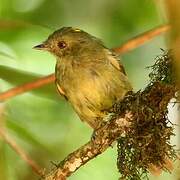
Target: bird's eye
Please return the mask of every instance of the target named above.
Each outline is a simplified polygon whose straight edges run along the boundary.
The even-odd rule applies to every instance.
[[[64,41],[60,41],[59,43],[58,41],[58,46],[60,49],[64,49],[67,45]]]

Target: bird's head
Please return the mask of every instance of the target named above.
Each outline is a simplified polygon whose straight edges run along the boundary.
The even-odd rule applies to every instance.
[[[48,51],[54,55],[61,58],[61,57],[69,55],[74,55],[74,56],[84,52],[91,51],[97,51],[101,48],[104,48],[103,43],[98,39],[85,32],[82,30],[76,28],[68,27],[64,27],[56,31],[48,37],[48,39],[41,44],[34,47],[36,49],[40,50],[44,50]]]

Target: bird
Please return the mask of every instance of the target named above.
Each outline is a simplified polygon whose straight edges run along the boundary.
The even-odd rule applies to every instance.
[[[86,122],[89,126],[95,130],[97,130],[107,118],[109,110],[117,101],[121,101],[129,91],[132,91],[132,86],[128,78],[124,68],[117,54],[110,49],[106,47],[101,40],[78,28],[70,27],[62,27],[54,32],[42,43],[34,47],[35,49],[47,51],[54,55],[56,57],[55,78],[55,83],[57,87],[59,93],[70,103],[77,114],[82,121]]]

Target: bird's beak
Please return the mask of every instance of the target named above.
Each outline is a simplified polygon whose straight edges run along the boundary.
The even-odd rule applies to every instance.
[[[42,43],[42,44],[37,45],[33,47],[33,49],[40,50],[47,50],[48,49],[46,44]]]

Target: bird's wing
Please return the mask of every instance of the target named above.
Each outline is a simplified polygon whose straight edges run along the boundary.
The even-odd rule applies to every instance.
[[[124,68],[120,61],[118,61],[116,57],[112,55],[109,57],[110,62],[113,66],[124,74],[126,75],[125,69]]]
[[[59,82],[55,81],[56,86],[58,91],[61,96],[65,97],[66,101],[67,99],[67,98],[65,94],[65,93],[61,87],[58,83]]]
[[[105,50],[108,55],[108,58],[111,64],[117,69],[121,72],[126,75],[125,69],[124,68],[122,64],[118,59],[116,53],[115,55],[112,51],[106,50]]]

